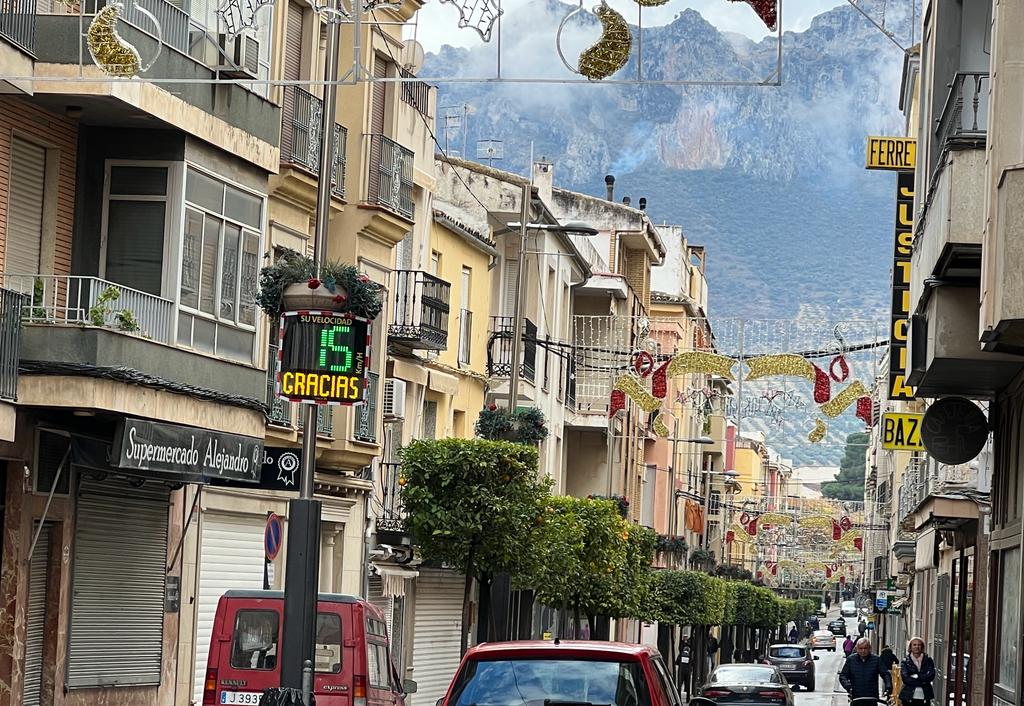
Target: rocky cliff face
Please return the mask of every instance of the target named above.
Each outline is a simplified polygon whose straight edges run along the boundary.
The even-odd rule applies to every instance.
[[[787,317],[814,309],[833,319],[886,315],[894,184],[890,175],[863,171],[864,140],[868,134],[903,133],[903,119],[897,108],[903,53],[853,8],[845,5],[816,17],[807,31],[784,33],[783,85],[730,87],[642,85],[441,84],[438,105],[474,105],[467,133],[470,157],[477,139],[504,140],[505,158],[494,166],[526,174],[530,153],[554,161],[558,185],[602,195],[604,174],[617,176],[617,196],[647,197],[653,218],[681,224],[691,242],[707,245],[712,316]],[[649,79],[761,80],[770,76],[777,62],[775,38],[759,42],[719,31],[694,10],[684,10],[668,25],[643,29],[643,71]],[[560,20],[574,7],[552,0],[540,0],[504,17],[503,76],[568,76],[555,53],[554,34]],[[493,46],[461,49],[446,47],[428,57],[423,76],[478,76],[493,73]],[[564,36],[569,61],[597,35],[595,23],[584,18]],[[909,16],[894,16],[894,8],[882,0],[861,0],[861,7],[877,18],[888,9],[887,27],[909,38]],[[635,55],[618,76],[636,75]]]

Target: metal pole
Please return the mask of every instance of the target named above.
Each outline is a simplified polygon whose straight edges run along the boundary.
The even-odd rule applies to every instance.
[[[607,422],[607,438],[606,459],[607,483],[606,496],[610,498],[613,494],[614,484],[614,474],[612,466],[614,458],[614,428],[615,414],[609,414]],[[611,372],[610,391],[614,386],[614,382],[615,372]]]
[[[306,690],[305,666],[313,661],[319,575],[321,508],[319,500],[313,500],[317,430],[317,405],[308,404],[302,409],[303,421],[302,460],[299,498],[289,502],[288,519],[288,540],[285,577],[284,626],[281,650],[281,686]],[[325,21],[329,22],[325,62],[325,79],[321,125],[319,171],[313,255],[314,275],[319,276],[325,252],[331,205],[331,186],[334,164],[337,81],[339,61],[338,50],[340,27],[339,23],[338,0],[333,0]],[[359,8],[354,8],[358,19]]]
[[[703,534],[703,546],[705,550],[709,549],[710,544],[709,531],[710,496],[711,486],[711,473],[710,469],[704,469],[702,461],[702,473],[704,476],[704,491]]]
[[[671,503],[669,517],[669,535],[673,540],[677,535],[676,529],[677,517],[677,503],[678,503],[676,483],[676,445],[678,441],[679,425],[678,417],[674,422],[674,428],[670,461],[669,465],[670,497]]]
[[[520,231],[520,242],[516,282],[516,297],[513,315],[513,324],[511,348],[511,365],[509,385],[509,411],[514,413],[517,408],[520,376],[520,358],[522,350],[523,318],[525,287],[524,288],[525,270],[527,227],[530,217],[531,185],[528,180],[523,186],[521,198]]]

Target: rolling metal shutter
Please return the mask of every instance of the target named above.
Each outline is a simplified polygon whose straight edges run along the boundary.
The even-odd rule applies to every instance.
[[[196,626],[194,688],[196,703],[201,703],[210,642],[217,605],[221,596],[230,589],[263,589],[265,555],[264,538],[266,518],[256,515],[232,515],[216,513],[204,513],[202,517],[199,585],[196,609]]]
[[[4,272],[10,274],[35,274],[40,272],[40,261],[45,183],[46,149],[18,138],[13,137],[11,147],[10,181],[6,249]]]
[[[148,481],[139,488],[121,479],[109,479],[101,482],[80,478],[76,516],[70,635],[68,651],[67,686],[71,688],[130,685],[159,685],[161,680],[166,565],[168,549],[169,488],[165,485]]]
[[[304,19],[304,9],[302,4],[293,0],[289,0],[288,5],[283,72],[283,79],[287,81],[299,81],[301,77]]]
[[[417,691],[412,697],[413,706],[434,706],[437,700],[443,697],[460,661],[460,632],[464,579],[455,572],[421,569],[417,579],[415,597],[416,603],[413,638],[413,670],[412,677],[417,683]]]
[[[50,524],[44,524],[32,555],[29,570],[29,590],[26,623],[23,692],[22,705],[27,706],[39,706],[41,698],[40,694],[45,634],[47,581],[49,554]],[[38,522],[33,525],[33,533],[38,527]]]

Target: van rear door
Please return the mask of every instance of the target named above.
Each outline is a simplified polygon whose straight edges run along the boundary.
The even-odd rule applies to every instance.
[[[353,604],[329,601],[319,601],[315,645],[315,663],[314,690],[317,706],[352,706],[353,676],[357,668],[355,651],[362,641],[361,631],[353,628]]]
[[[264,689],[280,686],[279,643],[280,645],[283,602],[279,599],[221,598],[214,629],[207,678],[208,686],[216,683],[216,689],[204,689],[204,704],[257,705]]]

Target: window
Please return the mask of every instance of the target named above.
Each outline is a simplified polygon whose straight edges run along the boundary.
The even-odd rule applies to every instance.
[[[711,683],[781,683],[778,670],[773,667],[761,667],[750,665],[724,665],[717,668],[710,679]]]
[[[459,354],[458,361],[460,365],[468,365],[471,361],[472,313],[470,309],[470,303],[472,280],[472,269],[464,266],[461,273],[460,292],[460,321]]]
[[[342,629],[340,615],[333,613],[318,613],[315,642],[315,671],[319,673],[340,673],[342,664]]]
[[[261,610],[240,610],[236,615],[230,660],[232,667],[239,669],[264,670],[273,670],[276,666],[279,635],[279,617],[277,611]]]
[[[1020,584],[1021,566],[1021,550],[1019,546],[1002,553],[1000,559],[1000,573],[999,600],[996,607],[996,614],[998,618],[998,637],[995,643],[998,654],[996,670],[996,684],[1011,694],[1015,694],[1020,663],[1018,618],[1020,614],[1021,596]]]
[[[186,179],[186,204],[181,266],[180,304],[183,310],[179,315],[179,344],[248,363],[252,359],[256,316],[256,289],[260,258],[260,246],[264,199],[190,167]]]
[[[641,664],[636,662],[560,659],[517,659],[513,660],[480,660],[468,662],[456,679],[452,698],[448,703],[452,706],[469,706],[473,704],[501,704],[505,706],[523,706],[529,703],[545,701],[602,704],[610,706],[652,706],[649,691]]]
[[[771,657],[783,659],[798,659],[806,657],[805,648],[798,646],[782,646],[770,648],[769,653]]]
[[[391,672],[387,644],[367,641],[368,680],[371,687],[391,690]]]
[[[165,223],[168,206],[168,166],[111,165],[108,172],[107,187],[106,220],[103,240],[104,262],[103,278],[119,284],[158,296],[162,295]]]

